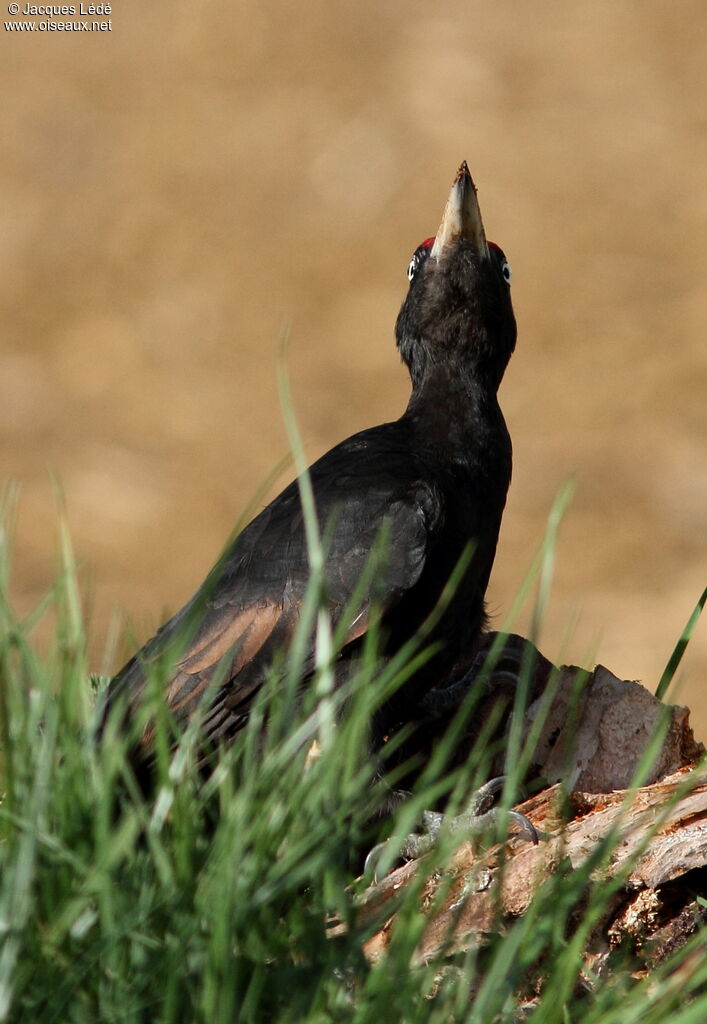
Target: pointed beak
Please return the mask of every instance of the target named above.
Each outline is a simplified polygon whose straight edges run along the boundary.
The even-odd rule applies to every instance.
[[[469,241],[482,259],[489,259],[489,251],[476,194],[476,189],[465,160],[457,172],[444,212],[443,217],[430,254],[431,258],[439,258],[450,246],[454,241],[460,238]]]

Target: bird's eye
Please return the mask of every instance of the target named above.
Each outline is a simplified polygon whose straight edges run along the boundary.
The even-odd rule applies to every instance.
[[[435,237],[430,237],[418,246],[413,255],[408,266],[407,273],[408,280],[412,282],[420,266],[427,258],[435,241]]]
[[[501,271],[505,281],[510,285],[512,278],[512,270],[508,262],[504,260],[503,265],[502,263]]]

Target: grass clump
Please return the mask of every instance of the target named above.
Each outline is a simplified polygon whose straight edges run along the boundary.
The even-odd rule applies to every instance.
[[[146,799],[136,785],[128,757],[129,740],[114,717],[98,744],[79,597],[68,539],[62,535],[62,562],[54,587],[32,616],[20,623],[7,600],[9,567],[6,547],[0,575],[0,1021],[40,1021],[44,1024],[230,1022],[418,1021],[430,1024],[531,1021],[535,1024],[703,1023],[707,1018],[707,962],[702,935],[646,982],[620,971],[588,992],[582,940],[611,903],[613,881],[602,882],[595,869],[612,854],[608,845],[581,871],[562,865],[538,891],[527,915],[498,929],[486,946],[413,967],[415,948],[426,922],[418,906],[423,877],[405,893],[389,952],[377,963],[366,962],[361,946],[381,922],[360,923],[355,904],[364,883],[354,881],[356,852],[376,842],[380,812],[388,793],[368,752],[369,723],[377,708],[425,651],[408,650],[383,680],[377,672],[374,645],[345,694],[327,684],[327,658],[321,658],[321,678],[304,702],[296,700],[296,663],[284,686],[264,688],[240,743],[222,753],[206,782],[195,765],[197,723],[181,738],[175,751],[159,761],[156,792]],[[463,773],[450,771],[444,743],[389,827],[396,836],[409,831],[417,810],[447,794],[458,805],[470,779],[483,776],[487,754],[480,748]],[[52,615],[55,633],[47,655],[39,657],[31,636],[39,617]],[[452,839],[429,856],[429,871],[440,871]],[[525,1013],[523,1001],[537,983],[543,992],[539,1001]],[[319,740],[320,756],[307,759],[312,740]]]

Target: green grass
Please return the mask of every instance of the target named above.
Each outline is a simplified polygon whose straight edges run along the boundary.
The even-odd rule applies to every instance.
[[[590,994],[582,977],[584,940],[609,906],[615,881],[597,881],[617,839],[601,845],[585,869],[561,869],[540,888],[526,916],[500,930],[486,945],[421,966],[410,967],[424,921],[417,903],[422,879],[403,895],[389,955],[374,965],[367,963],[360,948],[375,926],[356,923],[356,899],[364,886],[351,875],[352,852],[376,841],[379,831],[370,825],[386,796],[367,751],[368,723],[378,704],[424,655],[424,643],[405,651],[383,679],[376,672],[375,643],[345,695],[332,690],[328,658],[337,645],[313,597],[306,615],[319,628],[318,677],[303,708],[296,700],[297,668],[304,644],[294,641],[286,684],[263,691],[241,742],[223,754],[206,784],[194,769],[196,725],[170,754],[169,721],[160,720],[162,751],[156,796],[147,802],[139,795],[126,756],[127,739],[112,719],[105,742],[95,743],[95,716],[79,594],[68,537],[61,531],[61,564],[53,590],[25,622],[17,621],[8,602],[8,544],[0,568],[0,747],[3,800],[0,806],[0,1020],[68,1024],[123,1022],[361,1022],[509,1022],[518,1020],[518,1006],[540,981],[543,995],[528,1019],[534,1024],[665,1024],[703,1024],[707,1017],[707,955],[688,960],[692,948],[705,949],[702,934],[646,983],[619,968]],[[486,753],[479,748],[464,773],[446,770],[452,735],[421,774],[419,785],[390,828],[395,836],[409,831],[418,809],[446,794],[457,807],[472,779],[484,777]],[[54,637],[46,656],[38,656],[32,630],[45,615],[54,621]],[[542,602],[547,601],[549,542],[535,566]],[[429,870],[436,870],[449,850],[450,838],[428,857]],[[306,765],[307,750],[317,738],[322,756]],[[329,931],[334,919],[348,926],[333,937]],[[523,751],[510,761],[518,775]],[[679,984],[670,970],[683,963]]]

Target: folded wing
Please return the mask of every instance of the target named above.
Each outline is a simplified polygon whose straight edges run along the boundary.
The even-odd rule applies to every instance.
[[[108,707],[116,699],[126,699],[131,707],[138,703],[151,670],[161,661],[165,680],[164,699],[178,721],[188,719],[200,705],[207,690],[212,689],[203,723],[206,734],[213,739],[234,734],[246,722],[253,698],[267,674],[277,653],[287,646],[297,625],[310,577],[308,551],[298,487],[293,482],[231,544],[191,601],[150,640],[116,677],[109,688]],[[333,623],[344,631],[343,650],[366,633],[373,610],[383,618],[418,581],[436,536],[442,511],[437,490],[424,481],[403,447],[398,450],[376,429],[350,439],[331,451],[310,469],[324,554],[324,595]],[[312,670],[313,636],[303,671]],[[149,726],[141,741],[148,747],[153,735]]]

